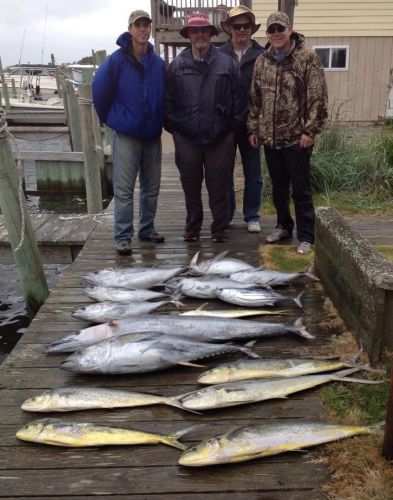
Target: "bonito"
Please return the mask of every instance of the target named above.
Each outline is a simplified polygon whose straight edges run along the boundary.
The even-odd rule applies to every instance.
[[[206,342],[223,342],[235,339],[260,339],[266,337],[293,334],[305,339],[314,339],[313,335],[309,333],[303,324],[302,319],[298,318],[293,324],[281,323],[272,323],[212,317],[199,317],[164,315],[156,315],[152,316],[146,315],[102,324],[86,328],[53,342],[46,347],[44,352],[50,354],[65,352],[72,352],[105,339],[131,333],[146,332],[168,332],[172,335],[186,337],[190,339]]]
[[[162,443],[183,450],[188,447],[178,441],[181,436],[192,430],[195,426],[172,433],[174,434],[163,435],[124,428],[69,421],[58,419],[47,418],[33,421],[27,424],[17,431],[16,436],[20,440],[45,444],[49,445],[71,447],[83,447],[117,445],[129,445],[152,444]]]
[[[242,427],[230,431],[220,436],[203,441],[185,450],[180,457],[178,463],[185,466],[196,467],[245,461],[278,454],[326,443],[356,435],[378,433],[381,428],[381,424],[370,426],[363,426],[328,424],[318,422],[286,423],[276,423]]]
[[[300,293],[297,297],[286,297],[272,290],[254,289],[247,289],[223,288],[225,289],[218,290],[216,296],[221,300],[228,303],[238,305],[245,307],[259,307],[281,305],[293,301],[297,306],[301,308],[303,307],[300,301],[301,296],[303,295],[304,291]]]
[[[196,274],[218,274],[223,276],[227,276],[232,273],[248,269],[254,269],[254,267],[239,259],[226,257],[227,251],[221,253],[215,256],[214,258],[205,260],[198,263],[199,250],[191,260],[189,267],[192,272]]]
[[[106,269],[95,272],[86,273],[83,277],[87,283],[94,285],[98,285],[107,287],[141,289],[147,289],[157,285],[161,285],[170,279],[184,271],[186,268],[182,267],[170,268],[162,268],[142,267],[140,268]]]
[[[165,397],[151,394],[122,390],[103,388],[75,387],[66,387],[62,388],[48,390],[35,396],[29,398],[23,402],[21,408],[26,411],[33,412],[62,412],[84,410],[106,408],[119,408],[138,407],[158,404],[162,404],[179,407],[175,397]]]
[[[172,304],[178,307],[184,305],[177,300],[169,300],[154,302],[142,301],[127,303],[119,303],[107,301],[83,306],[73,312],[72,316],[76,318],[95,323],[104,323],[112,320],[123,319],[135,316],[148,314],[156,310],[165,305]]]
[[[178,293],[191,298],[212,299],[217,298],[218,291],[223,288],[240,289],[252,287],[250,285],[236,282],[227,278],[214,275],[209,276],[185,278],[177,278],[166,284],[165,289],[168,293]]]
[[[179,397],[178,401],[184,408],[196,411],[213,409],[234,406],[279,398],[285,398],[289,395],[298,392],[333,381],[353,382],[371,384],[377,384],[384,381],[372,381],[361,379],[346,377],[349,375],[361,369],[362,368],[353,368],[332,374],[309,375],[298,377],[267,380],[253,380],[214,385],[205,387]]]
[[[98,302],[102,302],[107,301],[127,303],[132,302],[146,301],[159,298],[163,299],[169,295],[166,293],[142,289],[133,289],[135,290],[100,286],[96,286],[94,287],[89,287],[84,289],[85,294],[92,299]]]
[[[320,281],[309,269],[305,272],[289,273],[266,269],[252,269],[250,270],[244,270],[233,273],[228,277],[235,281],[247,284],[275,286],[290,284],[291,282],[303,277],[307,277],[315,281]]]

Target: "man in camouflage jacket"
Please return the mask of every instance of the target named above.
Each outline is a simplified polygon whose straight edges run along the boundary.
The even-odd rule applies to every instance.
[[[323,66],[317,54],[304,46],[304,37],[292,30],[288,16],[282,12],[275,12],[267,19],[267,33],[268,43],[265,51],[256,61],[250,93],[250,105],[247,125],[249,134],[249,142],[254,147],[264,144],[266,160],[272,183],[273,199],[277,214],[277,227],[266,239],[266,243],[274,243],[291,238],[294,226],[289,207],[290,186],[295,206],[297,233],[300,244],[297,250],[300,254],[309,253],[314,242],[314,210],[310,177],[310,160],[315,136],[320,133],[327,117],[327,90]]]

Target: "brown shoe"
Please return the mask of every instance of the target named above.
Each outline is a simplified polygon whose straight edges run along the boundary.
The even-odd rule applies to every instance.
[[[292,238],[292,234],[287,230],[283,228],[281,227],[283,226],[279,226],[274,229],[274,231],[267,236],[265,241],[269,244],[275,243],[283,240],[287,240]]]
[[[116,250],[119,255],[130,255],[132,252],[131,246],[131,242],[129,241],[121,241],[116,244]]]
[[[217,232],[212,235],[212,238],[213,242],[218,243],[224,243],[228,241],[228,238],[224,232]]]

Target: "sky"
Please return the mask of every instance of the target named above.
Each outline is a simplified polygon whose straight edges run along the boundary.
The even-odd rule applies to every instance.
[[[108,54],[116,50],[116,38],[128,28],[128,16],[133,10],[142,9],[150,12],[150,0],[0,0],[0,54],[3,68],[19,63],[44,64],[48,63],[53,52],[57,64],[77,62],[84,57],[90,56],[92,50],[106,50]]]

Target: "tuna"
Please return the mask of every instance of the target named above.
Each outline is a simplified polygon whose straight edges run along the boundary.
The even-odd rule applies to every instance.
[[[289,273],[266,269],[252,269],[250,270],[244,270],[233,273],[228,277],[235,281],[246,284],[255,285],[268,286],[273,287],[288,284],[302,277],[307,277],[315,281],[320,281],[314,274],[312,274],[310,269],[305,272]]]
[[[139,289],[132,289],[112,288],[101,286],[94,286],[96,287],[85,288],[84,293],[90,298],[98,302],[108,301],[126,303],[152,300],[158,298],[162,299],[169,296],[166,293],[149,290]]]
[[[175,279],[169,283],[166,284],[165,289],[168,293],[176,292],[191,298],[212,299],[217,298],[217,294],[220,289],[225,288],[238,289],[251,288],[251,285],[236,282],[227,278],[212,275],[210,276]]]
[[[232,304],[240,305],[244,307],[259,307],[281,305],[293,301],[297,306],[301,308],[303,307],[300,301],[301,296],[303,295],[304,291],[300,293],[297,297],[287,297],[271,290],[253,289],[243,289],[225,288],[217,291],[217,298],[225,302]]]
[[[252,266],[241,260],[234,258],[226,257],[227,251],[221,253],[215,256],[214,258],[205,260],[198,263],[199,250],[191,260],[189,267],[192,272],[196,274],[218,274],[226,277],[232,273],[249,269],[254,269]]]

